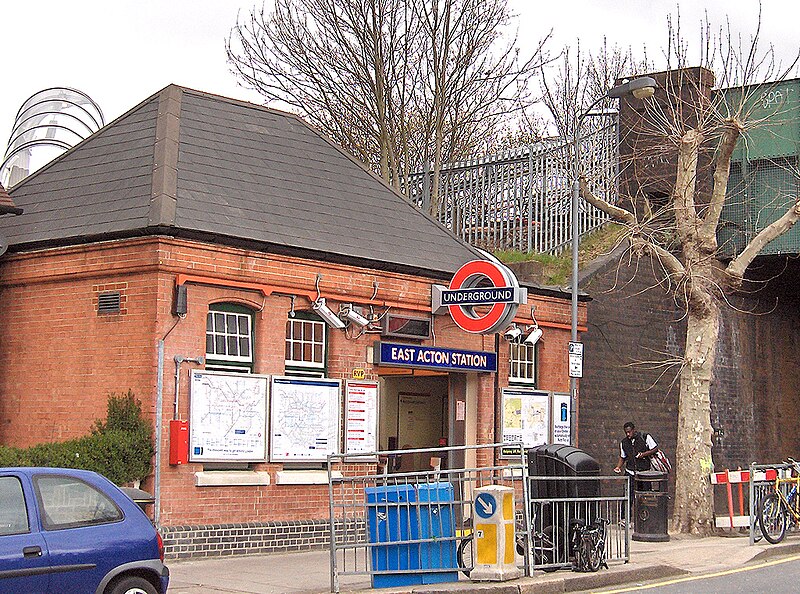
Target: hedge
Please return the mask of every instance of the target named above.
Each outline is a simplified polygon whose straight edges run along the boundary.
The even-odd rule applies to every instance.
[[[118,397],[112,393],[108,399],[106,421],[96,421],[90,435],[58,443],[43,443],[27,448],[0,447],[0,467],[23,466],[64,467],[90,470],[100,473],[116,484],[120,485],[138,480],[142,480],[151,473],[154,450],[152,425],[142,416],[141,404],[129,389],[127,394]]]

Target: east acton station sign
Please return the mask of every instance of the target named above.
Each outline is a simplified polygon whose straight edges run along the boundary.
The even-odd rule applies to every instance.
[[[432,313],[437,314],[448,312],[459,327],[467,332],[478,334],[492,334],[503,330],[513,321],[519,305],[527,302],[527,289],[519,287],[518,281],[512,271],[500,263],[484,260],[476,260],[464,264],[455,274],[448,287],[432,285]]]
[[[380,366],[393,366],[432,369],[443,371],[497,372],[497,353],[484,351],[472,351],[383,342],[376,342],[373,351],[373,362]]]

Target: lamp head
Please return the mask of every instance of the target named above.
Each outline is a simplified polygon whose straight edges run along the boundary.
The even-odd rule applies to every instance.
[[[610,89],[607,93],[607,97],[612,98],[620,98],[631,93],[636,99],[643,99],[651,97],[655,92],[657,85],[656,80],[648,76],[643,76],[625,82]]]

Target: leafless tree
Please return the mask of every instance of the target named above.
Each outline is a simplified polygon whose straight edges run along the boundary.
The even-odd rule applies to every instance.
[[[677,18],[669,22],[669,42],[664,54],[670,69],[660,77],[663,87],[649,103],[639,125],[640,137],[650,136],[633,154],[630,167],[655,152],[675,165],[670,194],[661,205],[642,207],[642,196],[632,196],[630,205],[611,204],[592,194],[585,179],[580,180],[582,197],[629,227],[632,252],[655,260],[678,301],[685,306],[687,327],[684,355],[680,368],[676,468],[676,494],[672,528],[685,533],[708,534],[713,530],[713,501],[709,475],[712,465],[712,439],[710,391],[719,334],[721,311],[733,293],[741,289],[747,268],[768,243],[790,229],[800,217],[800,201],[796,195],[785,214],[759,231],[728,259],[721,256],[718,238],[721,216],[729,196],[728,187],[734,150],[752,128],[764,124],[764,96],[796,66],[797,59],[782,68],[771,49],[759,50],[760,13],[756,33],[746,42],[732,32],[729,25],[715,29],[706,21],[701,28],[699,64],[716,75],[717,90],[694,88],[687,99],[686,87],[691,79],[683,74],[691,61],[688,42]],[[775,115],[783,107],[775,104]]]
[[[502,123],[532,103],[528,80],[545,59],[544,38],[530,56],[521,60],[511,28],[513,18],[502,0],[276,0],[273,12],[257,8],[238,21],[225,44],[230,65],[242,83],[262,93],[268,101],[279,102],[300,114],[399,189],[403,189],[410,172],[429,164],[434,172],[431,211],[436,210],[438,174],[442,163],[464,157],[479,146],[489,143]]]
[[[563,138],[570,139],[576,134],[586,135],[588,129],[577,130],[580,118],[587,108],[605,95],[618,79],[631,76],[637,72],[647,72],[653,68],[646,55],[646,47],[642,51],[642,57],[637,58],[631,48],[624,50],[618,46],[610,47],[605,38],[603,45],[594,52],[583,51],[579,42],[574,47],[565,45],[558,58],[543,66],[539,71],[543,105],[547,108],[557,133]],[[608,103],[597,106],[599,111],[617,108],[609,98]],[[590,131],[593,126],[592,119],[583,123]]]

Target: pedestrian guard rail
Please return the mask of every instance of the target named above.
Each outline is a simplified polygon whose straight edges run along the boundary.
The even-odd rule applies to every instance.
[[[512,487],[515,497],[515,519],[516,563],[528,577],[538,569],[555,569],[571,566],[568,538],[572,521],[609,520],[606,541],[608,563],[628,562],[630,537],[627,519],[628,483],[624,477],[571,477],[531,476],[524,448],[515,446],[516,454],[504,457],[510,444],[490,444],[477,446],[447,447],[335,455],[328,456],[330,555],[331,592],[339,592],[342,585],[355,583],[368,577],[375,588],[465,580],[475,556],[473,526],[475,490],[492,484]],[[403,456],[431,460],[431,470],[387,473],[391,461]],[[530,496],[543,493],[542,482],[564,484],[562,491],[576,496]],[[585,496],[583,486],[590,480],[601,487],[593,496]]]

